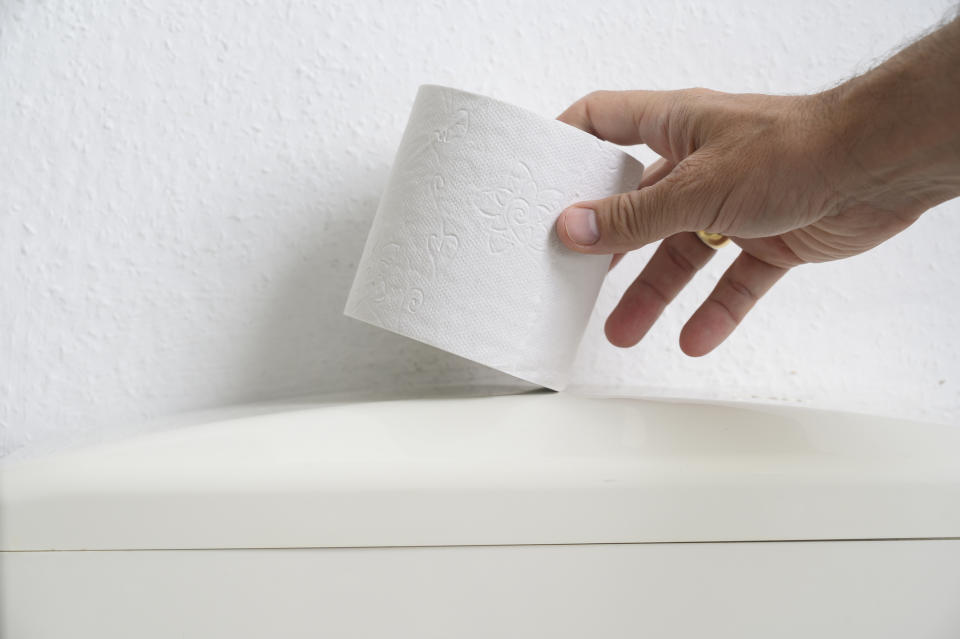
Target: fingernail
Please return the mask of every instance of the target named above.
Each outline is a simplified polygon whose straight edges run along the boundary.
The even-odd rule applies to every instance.
[[[596,218],[595,210],[576,207],[570,207],[563,212],[564,226],[567,234],[576,244],[586,246],[595,244],[599,239],[599,231]]]

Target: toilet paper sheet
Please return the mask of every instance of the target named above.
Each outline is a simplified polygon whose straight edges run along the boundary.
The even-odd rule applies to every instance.
[[[420,88],[361,258],[344,314],[434,346],[533,383],[559,390],[566,385],[575,356],[610,262],[610,256],[579,255],[560,244],[553,229],[555,220],[566,205],[637,188],[644,167],[617,147],[573,127],[493,99],[445,87],[427,85]]]

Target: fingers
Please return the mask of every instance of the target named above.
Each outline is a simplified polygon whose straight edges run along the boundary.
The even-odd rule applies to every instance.
[[[667,238],[660,245],[644,269],[623,295],[620,301],[607,320],[605,330],[608,339],[614,346],[629,347],[639,342],[652,326],[666,307],[701,268],[712,258],[715,250],[707,246],[691,233],[682,233]]]
[[[682,135],[685,122],[678,115],[685,115],[688,110],[681,108],[696,95],[696,91],[598,91],[581,98],[560,115],[557,119],[606,140],[623,145],[645,143],[662,156],[678,161],[683,158],[674,157],[670,151],[669,136],[671,132]]]
[[[689,159],[667,171],[668,164],[658,168],[658,180],[652,186],[594,201],[577,203],[563,211],[557,219],[556,228],[559,239],[568,247],[581,253],[602,254],[623,253],[683,231],[690,231],[707,228],[715,219],[728,191],[726,180],[717,177],[717,173],[702,161],[691,163]]]
[[[692,316],[681,331],[680,347],[687,355],[697,357],[708,353],[725,340],[738,325],[760,297],[789,270],[762,261],[745,252],[741,252],[721,278],[707,299]]]
[[[653,185],[667,175],[673,169],[674,165],[670,162],[663,158],[660,158],[649,166],[645,167],[638,189],[644,188]],[[625,253],[618,253],[613,255],[608,271],[613,269],[624,257]]]

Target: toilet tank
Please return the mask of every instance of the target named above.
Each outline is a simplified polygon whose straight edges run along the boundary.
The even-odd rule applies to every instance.
[[[960,635],[960,428],[796,408],[660,402],[536,393],[519,396],[326,403],[195,425],[0,466],[0,636],[6,638],[303,637],[663,637],[957,639]]]

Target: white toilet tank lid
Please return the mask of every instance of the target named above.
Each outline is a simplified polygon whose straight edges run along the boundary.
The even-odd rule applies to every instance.
[[[465,399],[410,400],[332,404],[180,428],[42,458],[0,464],[0,549],[8,551],[205,548],[260,548],[924,538],[960,538],[960,428],[794,408],[653,402],[631,399],[589,399],[560,393]]]

